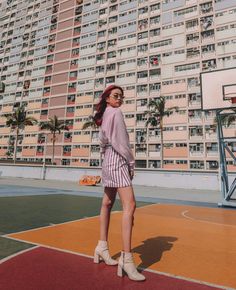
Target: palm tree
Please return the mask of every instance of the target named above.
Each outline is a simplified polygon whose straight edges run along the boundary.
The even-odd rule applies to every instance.
[[[12,130],[15,131],[15,136],[14,153],[13,158],[15,164],[16,161],[16,156],[18,144],[19,135],[20,131],[25,129],[25,126],[31,126],[37,124],[37,120],[33,117],[27,117],[27,113],[25,110],[25,105],[22,105],[22,104],[11,114],[7,114],[3,116],[7,119],[6,121],[6,125],[7,127],[11,127]]]
[[[234,111],[226,114],[222,114],[222,116],[220,113],[220,117],[222,125],[226,127],[227,128],[234,122],[236,121],[236,108],[232,108],[231,110]],[[217,122],[216,118],[215,120],[215,124]]]
[[[0,83],[0,93],[4,93],[5,91],[5,82],[4,84],[1,80]]]
[[[56,136],[57,132],[59,134],[61,134],[61,131],[64,130],[69,131],[69,127],[65,124],[64,120],[58,120],[58,118],[55,114],[53,117],[54,118],[49,118],[49,121],[43,122],[42,122],[40,126],[41,130],[48,130],[51,132],[52,136],[52,147],[53,151],[52,154],[52,165],[54,162],[55,148]]]
[[[91,114],[88,118],[88,121],[83,124],[82,130],[87,130],[85,129],[90,128],[97,129],[98,127],[96,124],[92,115]]]
[[[9,149],[5,154],[7,156],[7,160],[8,158],[11,159],[13,154],[12,153]]]
[[[151,125],[149,126],[155,127],[159,127],[161,135],[161,169],[163,166],[163,120],[165,116],[169,117],[173,112],[178,110],[177,106],[165,109],[165,98],[162,96],[158,98],[150,100],[147,106],[149,108],[144,113],[147,117],[146,126]]]

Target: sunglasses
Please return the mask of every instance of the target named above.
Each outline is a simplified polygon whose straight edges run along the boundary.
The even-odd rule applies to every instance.
[[[123,100],[124,98],[124,96],[122,95],[110,95],[113,99],[118,100],[118,99]]]

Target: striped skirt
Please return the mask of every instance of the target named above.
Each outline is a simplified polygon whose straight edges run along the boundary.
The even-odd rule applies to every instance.
[[[102,163],[102,183],[104,187],[115,187],[113,188],[126,187],[132,185],[132,183],[129,172],[129,167],[125,158],[113,149],[114,148],[110,146],[106,148],[103,162]]]

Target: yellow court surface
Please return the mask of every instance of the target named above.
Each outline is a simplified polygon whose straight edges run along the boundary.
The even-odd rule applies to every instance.
[[[132,245],[136,264],[143,268],[215,284],[236,289],[236,211],[227,209],[217,208],[198,207],[186,205],[169,205],[155,204],[142,207],[136,209]],[[86,255],[93,256],[93,251],[99,237],[99,217],[94,217],[51,226],[8,235],[7,237],[36,244]],[[110,251],[113,256],[118,257],[122,246],[121,235],[121,224],[122,212],[114,212],[111,217],[111,224],[109,236]]]

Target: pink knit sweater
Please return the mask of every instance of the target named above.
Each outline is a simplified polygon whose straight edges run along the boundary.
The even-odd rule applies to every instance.
[[[130,147],[129,137],[124,120],[123,114],[120,108],[115,108],[108,106],[104,112],[102,124],[100,128],[99,135],[101,146],[101,152],[104,153],[106,145],[111,144],[114,149],[122,156],[126,159],[127,162],[131,169],[135,168],[134,167],[134,157],[132,151]]]

